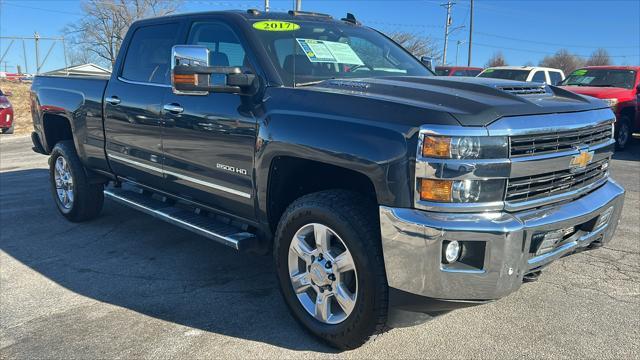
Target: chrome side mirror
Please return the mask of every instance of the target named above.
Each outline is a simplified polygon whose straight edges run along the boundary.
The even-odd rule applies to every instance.
[[[252,88],[256,77],[254,74],[244,74],[241,67],[217,66],[210,66],[209,61],[209,51],[206,47],[190,45],[177,45],[172,48],[171,81],[173,92],[179,95],[206,95],[211,92],[244,94],[246,90]]]

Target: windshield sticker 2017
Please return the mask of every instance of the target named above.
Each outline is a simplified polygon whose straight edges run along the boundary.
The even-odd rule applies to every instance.
[[[336,63],[356,65],[365,65],[348,43],[344,43],[310,39],[306,39],[296,38],[297,41],[307,57],[312,62],[319,62]]]
[[[253,24],[253,28],[263,31],[272,31],[276,32],[287,31],[294,31],[299,29],[300,27],[298,24],[284,21],[260,21]]]

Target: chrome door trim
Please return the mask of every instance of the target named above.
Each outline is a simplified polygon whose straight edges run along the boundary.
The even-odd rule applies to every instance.
[[[162,169],[151,165],[146,164],[133,160],[123,157],[109,153],[108,152],[108,157],[117,160],[137,166],[160,173],[164,172],[163,171]]]
[[[166,170],[150,165],[149,165],[133,160],[110,153],[107,153],[108,157],[117,160],[154,171],[158,172],[162,174],[166,177],[166,175],[170,175],[180,179],[225,192],[239,196],[249,199],[251,198],[251,194],[230,188],[217,184],[205,181],[185,175],[171,171]]]
[[[185,175],[166,170],[163,170],[164,174],[173,176],[177,178],[182,179],[194,183],[211,188],[229,193],[249,199],[252,198],[250,194],[213,183],[204,181]]]

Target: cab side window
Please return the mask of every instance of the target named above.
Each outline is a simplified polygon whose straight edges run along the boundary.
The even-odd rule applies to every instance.
[[[179,23],[167,23],[163,24],[146,26],[136,29],[130,42],[127,50],[121,75],[123,79],[139,82],[161,84],[170,84],[170,76],[169,76],[172,46],[176,44],[179,30]]]
[[[209,49],[209,66],[224,66],[241,67],[251,69],[251,66],[246,56],[245,50],[241,44],[239,39],[229,27],[221,23],[213,22],[196,22],[191,27],[188,39],[187,44],[204,46]]]
[[[546,82],[545,72],[543,71],[537,71],[534,75],[532,79],[532,82],[538,82],[542,83]]]

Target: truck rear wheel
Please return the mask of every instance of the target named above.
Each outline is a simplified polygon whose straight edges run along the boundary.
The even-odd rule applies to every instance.
[[[50,170],[50,179],[52,194],[58,210],[64,217],[73,222],[81,222],[95,218],[100,212],[104,203],[103,185],[90,183],[84,168],[76,152],[72,141],[61,141],[56,144],[52,152],[49,160]]]
[[[14,132],[15,121],[9,128],[5,128],[1,129],[2,134],[13,134]]]
[[[303,196],[290,205],[280,220],[275,240],[274,255],[281,292],[294,317],[309,331],[335,347],[342,349],[354,349],[386,330],[388,291],[380,242],[380,233],[375,205],[367,206],[368,201],[357,194],[340,190],[330,190]]]

